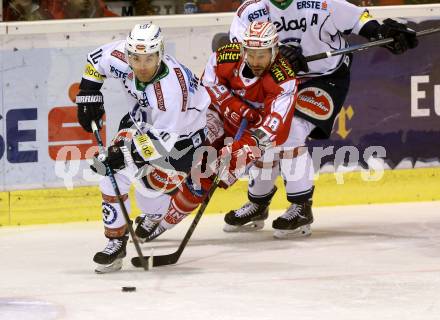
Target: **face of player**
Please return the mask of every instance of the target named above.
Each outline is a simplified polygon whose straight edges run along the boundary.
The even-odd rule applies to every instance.
[[[142,82],[150,82],[156,74],[157,70],[159,66],[159,53],[154,53],[152,54],[129,54],[129,63],[137,79]]]
[[[246,61],[248,65],[252,71],[255,76],[260,76],[264,73],[266,69],[270,67],[272,58],[272,49],[245,49],[246,57]]]

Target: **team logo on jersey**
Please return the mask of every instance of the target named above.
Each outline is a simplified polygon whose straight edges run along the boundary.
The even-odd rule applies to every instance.
[[[307,30],[307,22],[306,18],[301,18],[300,20],[296,19],[286,21],[285,17],[281,17],[281,21],[275,21],[272,23],[276,26],[277,32],[286,31],[292,31],[299,30],[299,29],[304,32]]]
[[[323,10],[327,10],[327,2],[323,1],[325,2],[316,1],[306,0],[304,1],[298,1],[297,4],[297,8],[298,10],[303,9],[312,9]]]
[[[329,94],[323,90],[319,88],[313,87],[308,87],[300,91],[296,103],[296,108],[303,113],[313,118],[320,120],[326,120],[330,118],[333,112],[334,108],[333,100]]]
[[[111,54],[111,56],[115,57],[120,60],[126,63],[127,63],[126,58],[124,53],[118,50],[113,50]]]
[[[268,12],[267,8],[264,8],[257,10],[249,14],[248,17],[249,22],[253,22],[255,20],[264,16],[268,16],[269,13]]]
[[[110,72],[116,76],[118,78],[126,79],[125,78],[127,77],[127,73],[123,72],[115,67],[111,65],[110,66]]]
[[[118,215],[117,212],[117,211],[110,203],[106,202],[102,202],[102,206],[103,220],[104,224],[109,225],[113,224],[116,220]]]

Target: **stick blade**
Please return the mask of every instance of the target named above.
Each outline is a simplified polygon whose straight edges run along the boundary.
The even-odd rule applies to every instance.
[[[168,255],[164,255],[156,256],[150,257],[152,256],[144,256],[144,259],[148,265],[148,263],[150,258],[152,258],[153,262],[153,267],[157,267],[162,266],[175,264],[178,260],[178,256],[174,254],[170,254]],[[130,260],[133,266],[138,268],[142,268],[142,262],[140,258],[138,257],[134,257]]]

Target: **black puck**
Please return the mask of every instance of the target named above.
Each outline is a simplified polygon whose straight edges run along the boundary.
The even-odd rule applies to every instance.
[[[136,291],[136,287],[127,286],[123,286],[125,287],[122,287],[122,291],[125,292],[132,292]]]

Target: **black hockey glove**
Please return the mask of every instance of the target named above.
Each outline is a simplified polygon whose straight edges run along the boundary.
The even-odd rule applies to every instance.
[[[303,54],[302,53],[302,48],[299,46],[292,45],[288,43],[285,44],[281,45],[280,44],[279,50],[281,54],[282,55],[288,60],[291,65],[293,70],[296,74],[301,71],[305,72],[305,73],[309,72],[309,69],[307,63]]]
[[[416,36],[416,32],[405,25],[391,19],[384,20],[382,25],[379,26],[378,31],[378,38],[393,38],[395,41],[391,43],[384,46],[394,54],[403,54],[406,50],[414,48],[418,45],[418,40]]]
[[[123,150],[129,150],[124,148],[124,142],[120,141],[115,145],[110,146],[106,152],[106,160],[113,174],[125,168],[126,166]],[[99,153],[96,153],[92,159],[93,163],[90,166],[91,170],[99,174],[99,175],[106,176],[107,174],[106,168],[103,159],[99,158]]]
[[[393,38],[394,42],[384,45],[383,47],[388,49],[394,54],[401,54],[410,49],[417,47],[418,43],[416,32],[405,25],[396,21],[392,19],[387,19],[383,21],[383,24],[379,24],[376,20],[371,20],[366,23],[359,32],[359,36],[360,35],[366,38],[371,41],[378,40],[386,38]]]
[[[91,121],[95,121],[99,130],[102,126],[102,118],[105,113],[103,101],[103,96],[101,92],[97,90],[80,90],[76,98],[76,103],[78,107],[77,113],[78,121],[83,128],[88,132],[92,132]]]
[[[163,159],[161,155],[165,150],[165,146],[161,145],[162,139],[156,137],[150,130],[148,133],[140,134],[134,134],[131,129],[121,129],[112,141],[112,145],[106,150],[106,159],[113,173],[117,172],[127,167],[128,165],[133,164],[138,168],[142,167],[147,163],[152,163],[154,160]],[[97,152],[92,159],[93,162],[90,167],[92,171],[104,176],[107,174],[103,159],[100,158]]]

